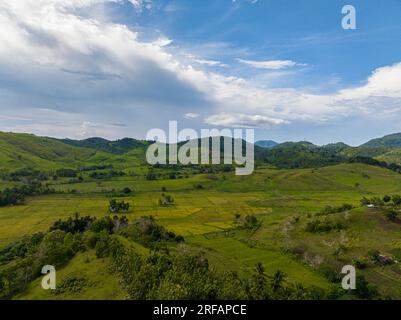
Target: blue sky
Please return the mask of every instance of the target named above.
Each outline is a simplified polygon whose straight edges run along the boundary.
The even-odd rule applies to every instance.
[[[126,0],[45,0],[41,2],[27,0],[24,4],[0,1],[0,26],[4,31],[0,36],[0,130],[24,132],[60,137],[83,138],[91,136],[102,136],[113,139],[127,136],[143,138],[148,130],[157,127],[166,128],[169,120],[178,120],[180,128],[189,127],[196,129],[215,127],[255,127],[257,139],[290,140],[307,140],[320,144],[342,141],[356,145],[378,136],[400,131],[401,97],[401,0],[330,1],[312,0]],[[357,12],[357,30],[342,30],[342,6],[352,4]]]

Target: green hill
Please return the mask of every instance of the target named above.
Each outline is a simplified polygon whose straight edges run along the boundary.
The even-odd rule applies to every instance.
[[[110,141],[102,138],[98,138],[94,137],[96,138],[91,138],[83,140],[78,140],[64,139],[61,141],[72,146],[79,147],[89,148],[97,150],[121,155],[127,153],[132,150],[138,148],[145,148],[149,146],[150,142],[137,140],[136,139],[126,138],[115,141]]]
[[[0,166],[1,170],[12,170],[25,167],[33,168],[41,170],[45,170],[63,167],[75,167],[83,163],[91,162],[91,159],[97,156],[98,152],[94,150],[82,148],[78,148],[67,145],[56,139],[43,137],[39,137],[29,134],[1,133],[0,134],[0,147],[1,151],[0,158]]]
[[[375,251],[399,261],[401,257],[399,236],[401,219],[389,220],[387,210],[393,208],[389,205],[371,209],[359,202],[363,197],[374,198],[379,204],[384,195],[394,196],[401,193],[401,174],[377,164],[369,165],[371,158],[366,158],[368,163],[352,162],[351,158],[364,152],[396,162],[401,153],[396,149],[379,154],[388,148],[353,148],[341,143],[319,146],[307,142],[285,143],[269,149],[256,146],[255,152],[258,165],[253,175],[244,177],[221,171],[204,172],[177,166],[151,168],[155,175],[154,179],[147,179],[149,167],[145,160],[146,143],[131,140],[114,142],[96,138],[74,143],[26,134],[0,133],[0,169],[12,171],[25,166],[45,171],[63,168],[95,167],[79,173],[79,178],[47,176],[42,182],[54,191],[49,194],[30,194],[22,203],[0,207],[0,248],[20,248],[19,241],[25,236],[47,231],[59,219],[65,220],[77,212],[83,217],[88,215],[100,219],[110,214],[109,203],[112,198],[130,203],[129,211],[124,213],[131,223],[144,216],[152,216],[160,225],[185,238],[185,246],[166,244],[169,252],[173,254],[184,251],[193,254],[200,253],[219,274],[232,270],[244,278],[253,272],[257,263],[264,264],[268,276],[279,270],[287,275],[287,283],[301,283],[305,288],[313,286],[330,293],[333,279],[343,266],[358,261],[366,264],[365,269],[358,271],[385,296],[400,298],[399,264],[383,265],[372,261],[370,252]],[[17,290],[20,294],[12,297],[19,299],[125,299],[137,291],[126,291],[118,274],[112,271],[109,258],[97,255],[90,244],[91,234],[83,236],[53,235],[60,244],[76,247],[75,241],[85,239],[85,251],[78,251],[57,268],[59,292],[44,292],[40,286],[41,279],[37,277],[27,283],[25,278],[17,278],[25,285]],[[0,275],[17,261],[13,256],[25,251],[7,250],[0,260]],[[124,238],[137,254],[145,257],[144,248],[133,238]],[[159,203],[163,192],[172,197],[175,201],[167,207]],[[307,228],[311,225],[342,228],[311,232]],[[21,185],[26,181],[0,180],[2,190],[14,183]],[[328,208],[343,208],[345,203],[351,210],[329,212]],[[254,218],[258,224],[249,228],[243,222]],[[109,175],[111,171],[124,171],[124,175]],[[48,252],[41,247],[40,254]]]
[[[370,148],[387,147],[385,148],[401,148],[401,133],[395,133],[397,134],[393,134],[385,136],[381,138],[371,140],[365,144],[361,145],[361,147]]]
[[[104,165],[111,165],[117,169],[125,169],[138,166],[146,166],[145,154],[150,142],[126,138],[115,141],[111,141],[101,138],[92,138],[80,141],[67,139],[60,140],[55,138],[41,137],[30,134],[0,133],[0,147],[2,151],[0,155],[0,169],[10,171],[25,168],[33,168],[45,171],[61,168],[78,168],[83,166]],[[386,145],[395,146],[398,135],[387,136],[392,137],[391,142],[382,143],[371,142],[359,147],[351,147],[343,143],[339,143],[322,146],[317,146],[309,142],[288,142],[276,145],[268,141],[260,142],[255,145],[255,160],[257,164],[265,164],[280,168],[306,168],[319,167],[347,162],[356,157],[374,158],[389,163],[401,163],[401,152]],[[224,147],[223,138],[221,138],[220,150],[222,158],[224,155]],[[185,142],[178,144],[182,146]]]

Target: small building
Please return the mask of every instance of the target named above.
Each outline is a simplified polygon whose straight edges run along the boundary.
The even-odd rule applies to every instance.
[[[394,259],[392,257],[381,255],[380,254],[377,258],[378,262],[384,265],[394,264],[392,263],[394,263]]]

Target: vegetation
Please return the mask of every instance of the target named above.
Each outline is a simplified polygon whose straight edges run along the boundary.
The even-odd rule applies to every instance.
[[[385,159],[391,159],[399,165],[395,151],[386,147],[354,148],[341,144],[318,147],[305,142],[273,146],[269,149],[256,149],[257,169],[251,177],[236,177],[232,171],[234,166],[148,166],[144,160],[146,142],[121,150],[108,151],[105,140],[95,147],[28,135],[0,133],[0,146],[4,151],[0,157],[1,176],[0,181],[0,295],[2,299],[114,299],[362,299],[401,299],[399,268],[401,253],[399,213],[401,209],[401,176],[397,167]],[[341,269],[346,263],[357,266],[358,290],[347,292],[341,289]],[[45,291],[40,288],[41,267],[46,264],[56,265],[58,279],[56,291]]]
[[[130,204],[123,201],[118,201],[114,199],[111,199],[109,203],[109,212],[112,213],[121,213],[121,212],[125,213],[129,211],[130,205]]]

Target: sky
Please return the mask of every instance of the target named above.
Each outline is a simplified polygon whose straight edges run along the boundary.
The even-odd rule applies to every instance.
[[[27,0],[0,0],[0,131],[27,132],[43,136],[79,139],[97,136],[113,139],[126,137],[143,138],[153,128],[167,129],[169,120],[178,121],[179,129],[226,128],[255,128],[256,140],[268,139],[280,142],[307,140],[320,145],[341,141],[356,146],[373,138],[401,131],[401,0],[329,0]],[[356,30],[342,29],[343,5],[353,5],[356,10]]]

